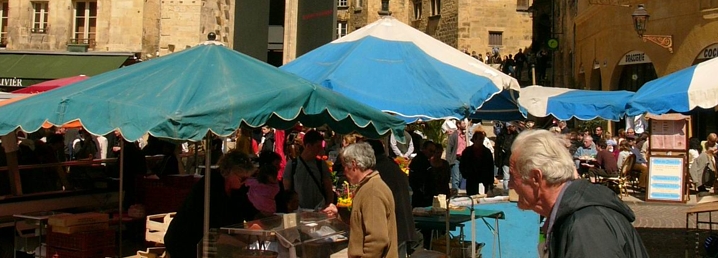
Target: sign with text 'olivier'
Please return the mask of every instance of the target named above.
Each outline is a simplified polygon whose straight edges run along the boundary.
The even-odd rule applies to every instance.
[[[336,0],[299,0],[298,5],[297,30],[296,58],[312,50],[330,42],[335,39],[336,29]]]
[[[27,85],[23,85],[23,80],[24,79],[12,77],[14,78],[0,78],[0,86],[15,87],[22,87]]]
[[[684,156],[665,156],[655,155],[649,158],[649,168],[648,187],[646,195],[646,201],[657,201],[680,202],[684,202],[683,194],[684,186],[683,180],[685,171],[685,160]]]

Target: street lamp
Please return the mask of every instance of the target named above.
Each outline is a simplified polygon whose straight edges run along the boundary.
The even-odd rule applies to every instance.
[[[637,8],[633,13],[632,16],[633,20],[634,28],[640,37],[642,38],[646,30],[646,27],[650,16],[646,10],[644,6],[644,4],[639,4]]]
[[[635,11],[632,14],[634,28],[640,38],[642,38],[644,42],[650,41],[662,47],[668,49],[669,53],[673,53],[673,49],[672,47],[673,43],[671,35],[643,35],[646,31],[648,22],[650,16],[645,8],[645,4],[639,4]]]

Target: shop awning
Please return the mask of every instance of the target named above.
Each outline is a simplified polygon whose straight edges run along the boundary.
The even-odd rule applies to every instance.
[[[119,68],[132,54],[120,55],[113,55],[103,54],[99,55],[83,54],[46,54],[24,53],[4,53],[0,55],[0,78],[14,78],[46,80],[69,77],[79,75],[93,76],[99,74]]]

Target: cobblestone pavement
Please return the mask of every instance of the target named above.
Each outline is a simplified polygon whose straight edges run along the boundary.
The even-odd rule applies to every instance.
[[[686,230],[686,210],[695,205],[696,205],[696,199],[693,195],[690,201],[686,204],[646,203],[634,196],[623,199],[635,213],[636,219],[633,224],[637,229],[651,257],[664,257],[668,258],[679,257],[696,257],[696,242],[700,243],[698,246],[699,258],[703,251],[703,243],[707,235],[706,230],[699,231],[697,236],[695,230]],[[689,225],[692,229],[695,224],[695,216],[689,217]],[[705,214],[700,217],[700,221],[707,221],[709,217]],[[718,213],[712,214],[712,220],[718,222]],[[702,226],[703,229],[707,229],[707,226]]]

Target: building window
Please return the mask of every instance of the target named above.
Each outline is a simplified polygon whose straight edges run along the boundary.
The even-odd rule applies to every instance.
[[[337,23],[337,38],[340,38],[346,35],[347,33],[347,22],[345,21],[341,21]]]
[[[8,14],[9,6],[8,1],[1,1],[0,18],[0,47],[5,47],[7,43],[7,39],[8,19]]]
[[[522,11],[527,11],[529,7],[529,0],[517,0],[517,10]]]
[[[441,0],[430,0],[431,2],[431,15],[433,16],[442,14],[441,13]]]
[[[420,20],[422,17],[422,3],[420,0],[416,0],[414,3],[414,20]]]
[[[337,3],[337,7],[346,7],[348,6],[347,3],[348,0],[338,0]]]
[[[95,45],[96,37],[97,9],[97,2],[91,1],[79,1],[74,3],[74,10],[73,43],[90,45],[91,47]]]
[[[361,9],[363,5],[363,1],[361,0],[355,0],[355,6],[357,9]]]
[[[48,28],[48,2],[33,2],[32,4],[34,13],[33,18],[33,26],[31,32],[34,33],[46,33],[46,29]]]
[[[489,34],[489,45],[494,46],[501,46],[502,44],[502,36],[503,32],[490,31]]]

